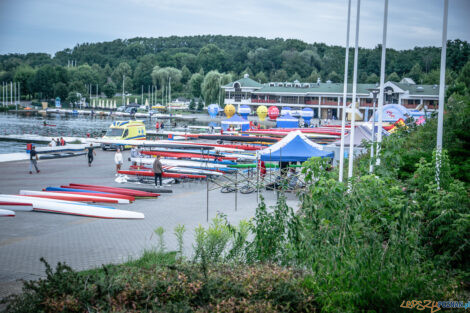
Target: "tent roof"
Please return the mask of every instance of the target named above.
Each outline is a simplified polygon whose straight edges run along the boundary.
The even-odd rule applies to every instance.
[[[357,126],[355,130],[354,141],[354,146],[361,146],[363,140],[370,141],[372,140],[372,132],[367,126],[361,125],[362,126]],[[344,140],[345,146],[349,146],[350,144],[350,133],[351,135],[350,131],[348,134],[344,136]],[[338,146],[339,146],[341,141],[340,139],[336,141],[333,143]]]
[[[333,157],[334,153],[330,152],[322,151],[322,146],[311,141],[303,134],[297,130],[290,133],[278,142],[267,148],[258,152],[258,154],[263,161],[305,161],[312,157]]]
[[[277,118],[278,123],[280,121],[298,121],[298,119],[292,116],[288,113],[285,114]]]
[[[222,124],[249,124],[249,122],[245,119],[244,119],[240,116],[238,114],[234,114],[232,117],[223,121],[222,120]]]

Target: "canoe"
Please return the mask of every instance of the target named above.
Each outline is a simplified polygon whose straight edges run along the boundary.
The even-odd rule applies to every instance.
[[[42,212],[66,214],[98,218],[113,219],[144,219],[144,214],[137,212],[116,209],[108,207],[92,205],[75,202],[49,199],[37,198],[22,196],[0,195],[0,201],[23,201],[27,198],[32,204],[34,211]]]
[[[59,192],[50,192],[38,191],[24,190],[20,190],[20,195],[23,195],[35,197],[55,199],[61,200],[83,202],[89,202],[112,203],[125,203],[127,204],[131,202],[126,199],[111,198],[107,197],[91,196],[80,194],[75,194]]]
[[[276,142],[280,140],[279,138],[265,137],[246,136],[236,135],[186,135],[184,136],[195,138],[213,140],[237,141],[242,142],[267,142],[272,143]]]
[[[227,168],[228,166],[224,164],[211,163],[207,162],[203,162],[188,160],[164,159],[159,159],[162,164],[162,165],[169,166],[190,167],[211,168],[216,168],[218,169],[223,168]],[[152,165],[155,159],[151,158],[132,158],[131,160],[132,162],[136,162],[138,164]]]
[[[10,210],[0,209],[0,217],[13,217],[15,216],[15,212]]]
[[[149,192],[166,193],[173,193],[173,191],[171,189],[167,189],[152,187],[131,186],[125,186],[125,188],[130,189],[144,191]]]
[[[162,177],[167,178],[177,178],[182,179],[186,178],[197,179],[203,179],[207,177],[208,176],[202,175],[186,174],[176,173],[172,173],[164,172],[163,174],[162,172]],[[135,175],[153,177],[154,175],[155,174],[151,171],[142,171],[126,170],[122,170],[117,172],[120,174],[131,175]]]
[[[96,185],[80,184],[76,184],[72,183],[68,185],[73,188],[78,188],[98,191],[102,191],[121,194],[128,195],[136,197],[156,197],[160,196],[159,194],[133,190],[117,187],[102,186]]]
[[[211,155],[194,153],[178,152],[156,151],[142,151],[141,153],[145,155],[158,155],[166,157],[183,158],[193,158],[210,159],[231,160],[237,160],[237,158],[233,157],[227,157]]]
[[[65,192],[63,193],[78,194],[89,196],[95,196],[112,198],[129,200],[131,202],[135,201],[135,197],[131,196],[113,193],[108,193],[89,190],[81,189],[66,188],[56,187],[48,187],[42,190],[44,191],[60,193]]]
[[[32,203],[26,201],[8,200],[4,200],[0,199],[0,209],[12,211],[32,211],[33,209]]]

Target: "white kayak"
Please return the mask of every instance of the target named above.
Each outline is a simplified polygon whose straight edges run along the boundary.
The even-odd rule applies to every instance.
[[[31,202],[24,199],[18,200],[5,200],[0,198],[0,209],[10,211],[32,211],[33,207]]]
[[[60,196],[82,198],[93,198],[101,200],[115,200],[117,203],[126,204],[130,203],[130,201],[126,199],[115,198],[105,197],[100,197],[99,194],[93,195],[85,195],[75,194],[63,192],[60,193],[54,192],[36,191],[26,190],[20,190],[20,195],[33,195],[46,196],[55,197]]]
[[[0,217],[13,217],[15,216],[15,212],[10,210],[0,209]]]
[[[26,201],[32,203],[34,212],[35,211],[66,214],[75,215],[98,218],[119,219],[144,219],[144,214],[137,212],[115,209],[110,207],[91,205],[83,204],[78,202],[74,202],[40,198],[35,198],[23,196],[0,195],[0,201],[19,201],[17,202]]]
[[[224,164],[212,163],[195,161],[161,158],[160,161],[164,166],[177,166],[181,167],[206,168],[227,168],[228,166]],[[132,158],[131,161],[139,164],[148,165],[152,165],[155,159],[153,158]]]

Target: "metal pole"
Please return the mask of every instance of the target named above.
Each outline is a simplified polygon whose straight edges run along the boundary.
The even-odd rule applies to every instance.
[[[343,91],[343,100],[342,117],[341,132],[340,153],[339,176],[339,181],[342,182],[343,180],[344,156],[344,143],[345,129],[346,119],[347,97],[348,75],[349,51],[349,47],[350,25],[351,1],[352,0],[348,0],[348,8],[347,31],[346,41],[345,62],[344,82]]]
[[[440,70],[440,80],[439,93],[438,114],[437,137],[436,162],[436,180],[438,188],[440,187],[440,177],[441,158],[442,148],[443,126],[444,103],[445,89],[445,83],[446,61],[447,30],[448,10],[448,0],[444,0],[444,5],[442,39],[441,57]]]
[[[371,147],[370,156],[371,160],[370,161],[369,172],[372,173],[373,171],[373,159],[372,161],[374,154],[375,134],[375,110],[376,98],[376,94],[377,93],[373,92],[373,104],[372,115],[373,119],[372,124],[372,143]]]
[[[260,174],[260,161],[258,152],[256,153],[257,157],[257,204],[259,204],[259,190]]]
[[[20,82],[16,83],[18,84],[18,102],[20,106],[21,104],[21,93],[20,86]]]
[[[13,84],[14,83],[10,82],[10,104],[13,105]]]
[[[352,112],[351,120],[350,141],[349,153],[348,172],[348,178],[351,178],[353,174],[354,143],[355,123],[356,98],[357,86],[357,77],[358,55],[358,45],[359,33],[360,11],[360,4],[361,0],[358,0],[357,5],[356,28],[355,47],[354,58],[353,79],[352,102],[352,108],[351,106]]]
[[[148,98],[149,106],[151,106],[150,97],[150,85],[148,85]]]
[[[143,85],[141,85],[141,104],[144,105],[143,98]]]
[[[168,96],[169,106],[170,116],[171,114],[171,76],[169,76],[169,87]]]
[[[206,178],[206,219],[207,223],[209,219],[209,180],[207,176]]]
[[[122,103],[123,107],[125,105],[124,86],[125,75],[123,75],[122,88]]]
[[[236,178],[235,183],[235,211],[237,211],[237,203],[238,187],[238,169],[235,173]]]
[[[377,158],[376,161],[376,165],[380,165],[380,153],[382,138],[383,116],[384,94],[385,67],[386,55],[386,44],[387,32],[388,10],[388,0],[385,0],[384,11],[383,34],[382,47],[381,64],[380,83],[380,87],[378,105],[378,124],[377,143],[376,154]],[[375,115],[374,118],[375,121]]]

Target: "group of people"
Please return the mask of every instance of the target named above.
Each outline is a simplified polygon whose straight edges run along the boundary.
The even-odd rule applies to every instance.
[[[50,144],[49,142],[49,147],[61,146],[65,146],[66,144],[65,139],[64,141],[63,137],[60,137],[60,139],[58,138],[56,139],[52,138]]]

